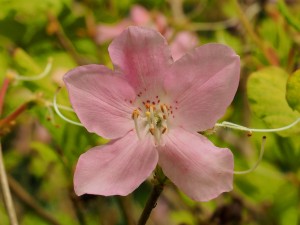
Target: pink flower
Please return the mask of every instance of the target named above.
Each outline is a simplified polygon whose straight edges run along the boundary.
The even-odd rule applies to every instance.
[[[94,132],[103,137],[114,140],[104,146],[96,146],[80,156],[75,172],[74,179],[75,192],[79,195],[87,193],[107,196],[114,195],[127,195],[137,188],[151,173],[158,163],[162,168],[167,177],[186,194],[196,201],[207,201],[216,197],[221,193],[232,190],[233,176],[233,156],[229,149],[223,149],[216,147],[205,137],[197,133],[213,127],[218,119],[222,116],[234,97],[239,81],[239,58],[230,48],[220,44],[207,44],[195,49],[174,63],[164,37],[154,30],[138,27],[129,27],[109,45],[109,53],[114,66],[114,71],[102,65],[88,65],[79,67],[67,73],[64,78],[72,105],[81,122],[90,132]]]
[[[151,14],[147,9],[142,6],[138,5],[132,5],[129,18],[124,19],[120,22],[115,24],[98,24],[96,31],[96,35],[95,40],[98,44],[102,44],[113,39],[121,34],[127,27],[131,25],[142,26],[150,28],[157,30],[165,36],[171,36],[172,31],[168,28],[167,19],[163,14],[159,13]]]
[[[174,60],[181,58],[185,53],[194,48],[199,44],[198,38],[196,34],[192,32],[188,31],[182,31],[175,34],[172,28],[168,26],[167,20],[165,16],[158,12],[152,13],[142,6],[138,5],[133,5],[130,12],[130,18],[123,19],[121,22],[112,25],[104,24],[100,24],[97,26],[95,39],[96,43],[101,44],[111,40],[116,37],[120,35],[128,26],[132,25],[141,26],[157,30],[168,40],[172,40],[170,47],[171,52]]]

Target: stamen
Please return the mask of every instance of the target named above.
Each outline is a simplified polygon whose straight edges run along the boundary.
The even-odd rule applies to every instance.
[[[27,76],[15,75],[15,77],[17,80],[30,81],[38,80],[43,78],[48,75],[52,67],[52,63],[53,61],[51,57],[50,59],[49,57],[48,62],[43,72],[37,75],[33,76]]]
[[[163,135],[167,130],[167,127],[163,127],[161,132],[162,132]]]
[[[255,170],[261,161],[263,157],[265,144],[266,142],[266,136],[263,136],[261,145],[259,157],[255,164],[254,163],[253,167],[247,170],[243,171],[234,171],[234,174],[242,175],[243,174],[247,174]]]
[[[49,117],[47,117],[47,120],[51,121],[52,124],[56,123],[55,122],[54,114],[52,108],[51,109],[50,105],[47,105],[46,107],[48,111],[49,115]]]
[[[149,131],[153,136],[155,131],[155,130],[153,125],[152,123],[149,129]]]
[[[249,128],[239,125],[235,124],[230,122],[224,121],[221,123],[214,124],[216,125],[214,126],[228,128],[245,131],[252,133],[253,132],[277,132],[286,130],[294,126],[298,123],[300,122],[300,118],[299,118],[292,123],[286,126],[278,128],[270,129],[263,129]]]
[[[139,110],[135,109],[132,114],[132,118],[134,121],[135,128],[138,138],[141,139],[138,126],[137,120],[139,116],[140,115]]]
[[[163,118],[165,121],[168,117],[168,109],[166,105],[165,104],[161,104],[160,107],[161,111],[163,114]]]
[[[54,95],[53,104],[54,109],[58,116],[65,121],[78,126],[84,126],[81,123],[73,121],[67,118],[63,115],[61,113],[58,108],[57,101],[57,94],[60,90],[62,88],[59,88]]]
[[[150,119],[150,115],[151,115],[149,111],[148,110],[145,114],[148,119]]]
[[[59,104],[56,104],[59,109],[61,109],[72,112],[76,112],[70,107]],[[46,106],[50,106],[54,107],[54,104],[50,102],[47,101],[45,102]]]
[[[150,106],[150,115],[152,122],[153,124],[154,122],[154,107],[152,106]]]

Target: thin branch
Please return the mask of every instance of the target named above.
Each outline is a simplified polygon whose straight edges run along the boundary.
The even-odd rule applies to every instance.
[[[139,225],[145,225],[150,216],[151,213],[154,208],[156,207],[157,201],[163,190],[164,186],[168,179],[164,174],[161,168],[159,167],[157,167],[155,171],[154,182],[154,186],[151,194],[149,198],[146,203],[145,207],[139,219],[138,224]]]
[[[18,223],[15,209],[13,203],[11,193],[9,187],[6,173],[4,163],[2,151],[1,139],[0,141],[0,176],[1,186],[5,204],[7,211],[9,219],[11,225],[18,225]]]
[[[236,18],[231,18],[223,21],[213,22],[201,22],[195,23],[197,22],[191,23],[190,23],[186,25],[188,30],[197,31],[211,31],[227,29],[231,27],[237,26],[239,22]]]
[[[25,189],[13,178],[9,176],[8,177],[8,182],[11,189],[18,198],[29,207],[42,218],[54,225],[61,225],[58,221],[58,220],[54,218],[51,214],[43,209],[36,201],[33,197],[29,195]]]
[[[117,196],[116,198],[119,205],[120,210],[125,221],[126,221],[125,224],[128,225],[135,225],[135,222],[132,215],[133,210],[132,209],[131,201],[130,196]]]
[[[279,65],[279,60],[274,49],[267,46],[265,44],[255,32],[247,17],[246,17],[244,12],[242,10],[237,0],[233,0],[233,3],[236,10],[238,16],[242,24],[249,36],[252,40],[262,51],[264,55],[268,62],[272,65]]]
[[[30,105],[30,101],[28,102],[27,102],[18,107],[16,110],[6,117],[4,119],[0,120],[0,128],[1,128],[8,124],[12,121],[16,119],[19,115],[27,109],[28,105],[29,103]]]
[[[7,77],[5,78],[4,79],[2,86],[0,90],[0,115],[2,115],[3,107],[4,103],[4,99],[8,88],[8,86],[11,80],[11,79]]]
[[[164,186],[160,184],[156,184],[153,188],[152,192],[150,196],[142,213],[138,222],[138,225],[145,225],[148,219],[149,218],[152,211],[156,206],[157,202],[158,199],[163,190]]]
[[[54,33],[56,36],[59,42],[66,51],[71,55],[78,65],[81,65],[88,64],[87,60],[86,60],[79,55],[76,50],[74,46],[70,40],[65,33],[61,25],[55,16],[50,13],[49,12],[48,17],[49,21],[51,25],[52,30],[47,32],[52,33]]]
[[[80,197],[76,196],[73,190],[74,189],[69,189],[69,196],[75,211],[76,216],[77,216],[78,221],[80,225],[87,225],[87,224],[84,213],[83,214],[83,209],[81,208],[83,208],[80,201]]]

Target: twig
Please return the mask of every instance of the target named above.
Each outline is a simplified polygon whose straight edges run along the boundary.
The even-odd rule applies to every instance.
[[[10,78],[7,77],[5,78],[4,79],[2,86],[0,90],[0,115],[2,115],[3,108],[5,95],[6,95],[6,92],[8,88],[9,82],[10,84]]]
[[[157,202],[158,199],[163,190],[164,186],[163,185],[158,183],[154,186],[151,194],[148,200],[144,209],[138,222],[138,225],[145,225],[148,219],[149,218],[152,211],[156,206]]]
[[[51,214],[46,211],[37,203],[33,197],[29,195],[23,187],[12,177],[8,176],[8,182],[11,188],[11,189],[18,198],[24,203],[32,209],[42,218],[46,220],[50,223],[54,225],[61,225]]]
[[[145,207],[139,219],[138,224],[139,225],[145,225],[153,209],[156,207],[157,201],[163,190],[164,186],[168,179],[164,174],[162,170],[158,165],[155,171],[154,182],[154,186],[151,194],[149,198],[146,203]]]
[[[4,126],[5,125],[9,124],[10,122],[14,120],[23,112],[27,109],[28,105],[31,102],[27,102],[23,104],[16,109],[16,110],[6,117],[4,119],[0,120],[0,128]]]
[[[78,65],[81,65],[88,64],[87,60],[86,60],[79,55],[76,50],[74,46],[65,33],[62,27],[56,17],[50,13],[49,12],[48,17],[49,21],[52,26],[50,27],[53,28],[49,33],[54,33],[62,46],[67,52],[71,55]]]
[[[130,197],[128,195],[127,197],[125,196],[119,197],[121,196],[117,196],[116,198],[119,205],[119,207],[123,217],[124,217],[125,223],[127,225],[135,225],[135,222],[132,215],[132,206],[130,201]]]
[[[170,5],[173,17],[176,22],[176,23],[181,24],[185,22],[186,20],[187,22],[187,20],[183,11],[183,0],[168,0],[168,1]]]
[[[233,0],[233,3],[239,18],[246,31],[249,35],[249,36],[253,41],[262,51],[265,57],[271,65],[279,65],[279,61],[278,57],[275,52],[274,49],[267,47],[265,44],[259,37],[255,32],[248,19],[245,15],[240,6],[237,0]]]
[[[13,203],[11,194],[8,183],[7,176],[5,170],[4,162],[3,158],[1,141],[0,139],[0,176],[1,186],[5,204],[9,218],[10,224],[13,225],[18,225],[17,217],[16,216],[16,212]]]
[[[80,200],[80,198],[76,196],[73,190],[74,189],[69,189],[69,196],[70,198],[75,211],[75,213],[77,217],[78,221],[80,225],[87,225],[87,223],[83,212],[82,211],[82,206]]]
[[[213,22],[206,22],[190,23],[186,25],[188,30],[197,31],[208,31],[221,30],[236,26],[237,26],[239,21],[235,18],[231,18],[223,21]]]

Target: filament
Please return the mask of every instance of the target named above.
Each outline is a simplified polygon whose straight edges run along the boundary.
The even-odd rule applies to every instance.
[[[53,104],[53,106],[55,111],[59,117],[67,122],[71,123],[72,124],[79,126],[84,126],[81,123],[71,120],[67,118],[63,115],[62,114],[59,110],[57,103],[57,93],[58,93],[60,89],[60,87],[54,95]]]
[[[53,61],[51,57],[50,59],[49,57],[48,62],[43,72],[37,75],[33,76],[25,76],[17,75],[15,76],[17,80],[30,81],[38,80],[43,78],[48,75],[52,67],[52,63]]]
[[[230,122],[224,121],[225,122],[215,124],[216,127],[221,127],[233,129],[245,131],[252,132],[276,132],[283,131],[289,129],[294,126],[298,123],[300,122],[300,118],[299,118],[292,123],[286,126],[278,128],[270,129],[263,129],[249,128],[239,125]]]
[[[266,136],[263,136],[261,144],[261,146],[258,160],[256,162],[252,167],[252,168],[249,169],[244,171],[234,171],[233,173],[238,175],[247,174],[255,170],[261,161],[263,157],[265,144],[266,142]]]

